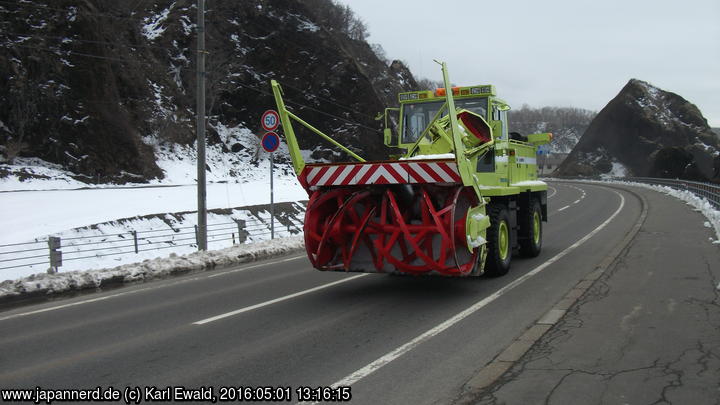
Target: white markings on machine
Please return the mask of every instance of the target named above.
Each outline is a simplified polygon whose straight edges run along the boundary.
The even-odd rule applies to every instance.
[[[594,230],[561,252],[524,275],[508,284],[489,296],[479,301],[470,307],[413,339],[409,342],[395,349],[360,369],[332,384],[333,387],[346,386],[352,385],[406,353],[422,343],[446,330],[481,309],[540,272],[584,243],[608,225],[622,210],[625,204],[625,200],[622,194],[612,191],[620,197],[620,205],[614,213]]]
[[[201,325],[236,315],[247,312],[290,299],[324,289],[362,277],[369,275],[367,273],[346,278],[295,293],[257,304],[253,305],[229,312],[208,318],[198,321],[192,323],[195,325]]]

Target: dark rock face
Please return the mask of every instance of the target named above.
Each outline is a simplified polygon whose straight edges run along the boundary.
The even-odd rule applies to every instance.
[[[698,108],[677,94],[661,90],[643,81],[632,79],[608,105],[600,111],[569,156],[558,169],[556,174],[567,176],[593,176],[605,174],[676,178],[706,181],[720,181],[720,144]]]
[[[193,145],[195,120],[195,0],[175,0],[112,2],[101,0],[40,0],[29,3],[0,3],[0,89],[0,160],[16,156],[37,157],[85,176],[118,182],[161,178],[163,174],[155,162],[154,145],[166,143]],[[378,58],[367,43],[321,23],[314,8],[296,0],[245,0],[208,3],[206,17],[208,143],[217,144],[223,142],[214,129],[219,123],[226,127],[242,125],[260,134],[259,118],[264,111],[275,107],[268,80],[277,79],[283,86],[288,105],[295,113],[344,144],[353,146],[367,158],[384,158],[380,123],[373,117],[386,106],[396,104],[396,94],[417,86],[410,72],[400,61],[389,65]],[[301,148],[328,152],[331,147],[313,135],[299,133]],[[226,150],[241,151],[245,145],[228,142]]]

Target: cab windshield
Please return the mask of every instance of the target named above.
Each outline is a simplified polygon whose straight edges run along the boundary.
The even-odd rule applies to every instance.
[[[418,138],[423,132],[438,111],[444,105],[444,100],[438,101],[407,104],[403,105],[403,120],[402,124],[403,130],[401,143],[408,144],[416,142]],[[473,112],[481,116],[487,120],[487,105],[488,101],[486,97],[481,98],[459,99],[454,100],[456,110],[465,109]],[[441,116],[447,116],[447,109],[444,110]]]

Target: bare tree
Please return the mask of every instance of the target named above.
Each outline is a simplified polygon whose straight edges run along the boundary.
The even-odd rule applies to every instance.
[[[370,46],[373,51],[378,58],[379,59],[385,63],[386,65],[390,63],[389,59],[388,59],[385,51],[381,44],[377,43],[372,43],[374,44],[370,44]]]
[[[5,152],[8,164],[13,164],[16,157],[30,146],[24,140],[29,126],[35,121],[37,114],[37,97],[38,87],[29,82],[28,74],[27,70],[15,64],[16,80],[11,83],[9,91],[9,98],[11,102],[9,113],[9,124],[14,133],[8,139],[5,146]]]

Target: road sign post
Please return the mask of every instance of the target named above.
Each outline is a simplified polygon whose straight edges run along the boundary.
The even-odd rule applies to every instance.
[[[273,110],[268,110],[261,116],[261,124],[264,130],[267,131],[262,138],[261,143],[264,150],[270,154],[270,221],[271,239],[274,239],[274,188],[273,171],[274,161],[273,152],[275,152],[279,146],[280,141],[278,135],[273,131],[279,126],[279,116],[277,112]]]
[[[274,239],[274,193],[273,178],[274,154],[270,152],[270,211],[271,219],[270,217],[271,223],[271,239]]]

